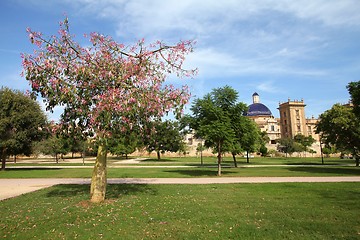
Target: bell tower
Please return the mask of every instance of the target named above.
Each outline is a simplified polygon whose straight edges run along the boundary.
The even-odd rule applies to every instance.
[[[258,93],[255,92],[252,96],[253,102],[254,103],[260,103],[260,98],[258,94]]]

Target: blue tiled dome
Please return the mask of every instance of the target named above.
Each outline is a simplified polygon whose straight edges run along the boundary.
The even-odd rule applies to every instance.
[[[254,103],[250,105],[249,104],[249,108],[247,114],[246,112],[246,116],[272,116],[272,114],[268,107],[261,103]]]

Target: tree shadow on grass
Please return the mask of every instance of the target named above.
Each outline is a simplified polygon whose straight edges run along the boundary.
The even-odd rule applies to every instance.
[[[38,170],[36,171],[43,170],[58,170],[62,169],[61,167],[55,168],[48,168],[42,167],[30,168],[24,167],[22,168],[5,168],[5,171],[10,172],[10,171],[14,172],[27,171]]]
[[[304,172],[313,173],[319,173],[330,174],[328,173],[339,175],[360,175],[360,168],[344,168],[338,167],[340,168],[332,167],[325,168],[323,167],[292,167],[287,169],[290,171]]]
[[[150,158],[149,159],[141,160],[141,162],[152,162],[156,163],[167,162],[179,162],[178,160],[166,159],[166,158],[158,160],[159,159]]]
[[[136,193],[144,193],[153,195],[157,195],[157,191],[149,185],[143,184],[107,184],[106,199],[118,198],[124,195],[128,195]],[[47,193],[47,197],[61,197],[65,198],[68,197],[72,197],[82,195],[90,195],[90,184],[61,184],[53,187],[51,191]]]
[[[217,170],[215,167],[214,170],[204,169],[198,168],[194,168],[192,169],[179,169],[167,170],[164,172],[174,173],[194,177],[213,177],[217,176]],[[223,177],[225,175],[237,173],[235,171],[231,171],[227,169],[223,169],[222,172]]]

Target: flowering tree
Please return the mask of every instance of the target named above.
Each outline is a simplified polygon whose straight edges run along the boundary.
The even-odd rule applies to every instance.
[[[95,136],[99,144],[98,152],[91,183],[91,202],[100,202],[105,199],[106,185],[106,174],[107,138],[113,131],[120,131],[125,132],[137,128],[142,131],[146,130],[147,122],[160,117],[170,111],[180,114],[183,107],[189,100],[189,92],[186,86],[178,89],[171,85],[162,86],[169,74],[175,73],[179,77],[189,77],[194,75],[197,70],[183,70],[182,65],[186,55],[192,51],[193,41],[183,41],[173,46],[169,46],[160,41],[146,46],[143,39],[132,46],[127,46],[118,43],[111,38],[97,33],[91,33],[88,37],[91,43],[91,47],[82,47],[69,32],[69,26],[67,18],[60,25],[60,29],[57,36],[46,38],[39,32],[35,32],[28,28],[30,41],[37,46],[37,50],[32,54],[23,54],[23,73],[31,84],[33,96],[40,94],[46,105],[48,111],[59,105],[65,107],[59,124],[61,132],[74,137],[88,135]]]

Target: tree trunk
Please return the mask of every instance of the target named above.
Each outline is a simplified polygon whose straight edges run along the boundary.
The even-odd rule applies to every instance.
[[[238,167],[237,164],[236,158],[236,154],[232,154],[234,163],[234,167],[237,168]]]
[[[90,193],[91,197],[91,202],[96,203],[104,202],[106,193],[107,177],[106,163],[107,157],[107,148],[106,143],[104,139],[101,139],[99,144],[96,161],[95,164],[92,176]]]
[[[58,163],[58,154],[56,152],[55,157],[56,163]]]
[[[1,166],[1,170],[5,170],[6,162],[6,149],[4,149],[6,148],[2,149],[1,156],[1,162],[2,162]]]
[[[246,154],[247,153],[246,157],[247,155],[247,163],[249,163],[249,152],[247,150]]]
[[[217,175],[220,176],[221,176],[221,153],[218,153],[218,157],[217,155],[218,161],[218,171]]]
[[[160,160],[161,159],[161,155],[159,149],[157,152],[157,159]]]
[[[355,157],[356,167],[359,167],[360,163],[359,165],[360,161],[360,157],[356,156]]]
[[[219,141],[218,146],[218,157],[217,155],[218,161],[218,174],[216,175],[221,176],[221,163],[222,159],[221,152],[221,144]]]

